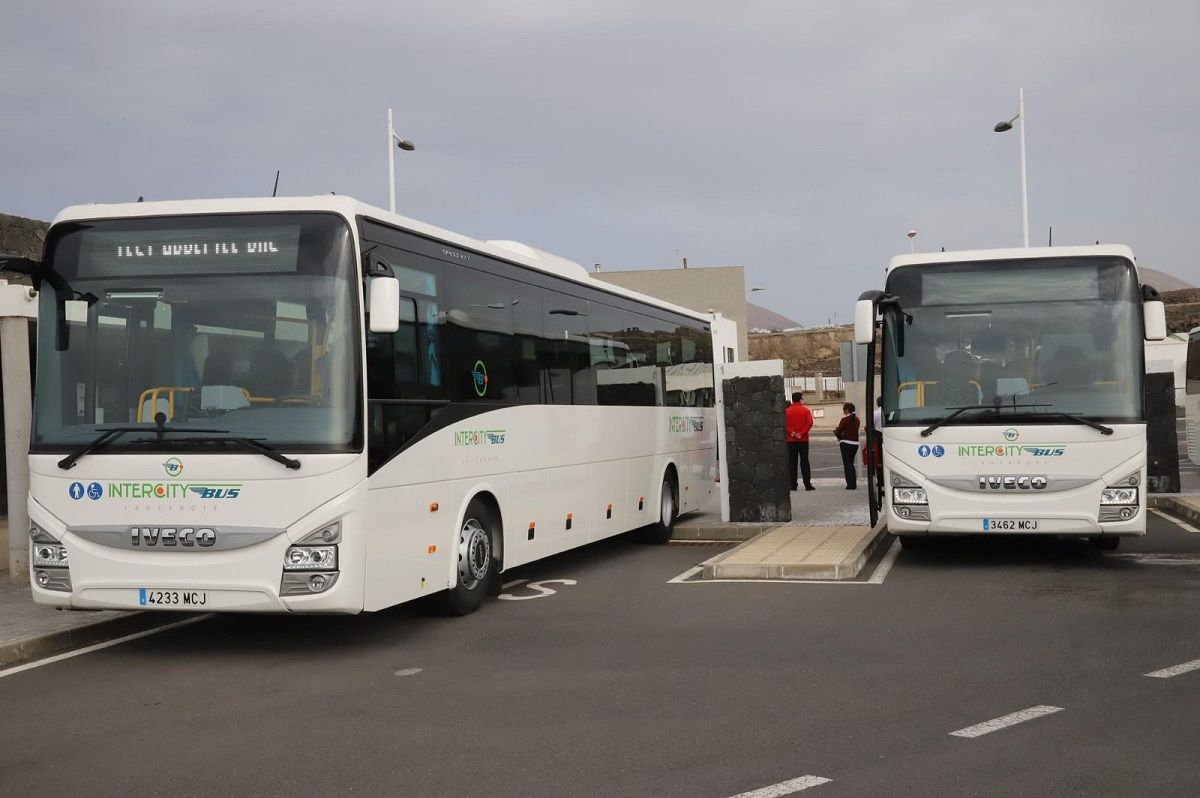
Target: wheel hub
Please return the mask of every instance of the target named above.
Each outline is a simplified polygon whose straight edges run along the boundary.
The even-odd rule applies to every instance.
[[[472,590],[487,576],[490,569],[491,552],[490,534],[474,519],[467,519],[460,532],[458,560],[459,583],[468,590]]]

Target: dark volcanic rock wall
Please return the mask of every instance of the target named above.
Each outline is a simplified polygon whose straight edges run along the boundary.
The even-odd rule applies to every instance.
[[[791,520],[791,510],[785,428],[783,379],[777,377],[736,378],[723,381],[730,501],[730,520],[737,522],[786,522]]]
[[[41,259],[48,223],[35,220],[3,214],[0,214],[0,254],[14,255]]]

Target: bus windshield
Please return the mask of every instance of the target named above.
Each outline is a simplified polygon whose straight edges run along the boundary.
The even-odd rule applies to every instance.
[[[1143,360],[1138,283],[1132,263],[1116,256],[967,262],[897,267],[889,274],[886,291],[896,296],[913,321],[904,330],[904,356],[897,353],[896,314],[884,319],[882,392],[886,425],[922,425],[940,420],[959,408],[980,405],[1001,410],[963,413],[947,423],[968,424],[1009,424],[1015,421],[1061,423],[1063,413],[1095,421],[1130,422],[1141,421]]]
[[[274,448],[293,451],[352,451],[361,449],[356,273],[351,234],[345,221],[333,214],[277,213],[116,219],[66,223],[52,229],[47,245],[47,264],[67,285],[74,299],[65,305],[69,344],[63,352],[56,345],[57,293],[48,286],[40,293],[37,379],[32,452],[72,451],[112,426],[146,426],[146,432],[125,432],[104,452],[225,447],[216,434],[185,439],[154,435],[156,415],[173,424],[253,439]]]

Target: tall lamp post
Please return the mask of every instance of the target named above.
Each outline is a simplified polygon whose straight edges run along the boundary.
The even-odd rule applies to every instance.
[[[394,156],[393,145],[405,151],[412,151],[416,148],[412,142],[398,137],[395,132],[393,124],[393,111],[389,107],[387,116],[388,152],[389,209],[393,214],[396,210],[395,189]]]
[[[997,123],[994,128],[994,132],[1001,133],[1006,132],[1012,129],[1014,120],[1020,120],[1019,130],[1020,152],[1021,193],[1023,236],[1023,247],[1029,247],[1029,226],[1027,188],[1026,163],[1025,118],[1023,96],[1023,87],[1019,91],[1018,112],[1010,119]]]

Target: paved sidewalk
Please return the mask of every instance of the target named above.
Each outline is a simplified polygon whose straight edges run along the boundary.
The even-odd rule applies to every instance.
[[[115,611],[88,612],[82,611],[63,611],[33,603],[28,584],[17,584],[9,580],[7,571],[0,571],[0,668],[49,656],[67,650],[114,637],[154,625],[144,614]]]
[[[855,577],[866,563],[883,531],[882,526],[873,529],[865,525],[851,526],[806,526],[790,525],[775,527],[704,564],[700,576],[705,579],[847,579]]]
[[[869,521],[865,480],[861,480],[856,491],[845,490],[844,478],[817,478],[812,481],[817,489],[813,491],[798,490],[791,493],[792,513],[791,525],[836,526],[867,525]],[[673,540],[721,540],[744,541],[751,539],[765,531],[782,525],[778,523],[725,523],[721,521],[718,502],[714,496],[714,501],[701,511],[681,517],[675,527]]]

